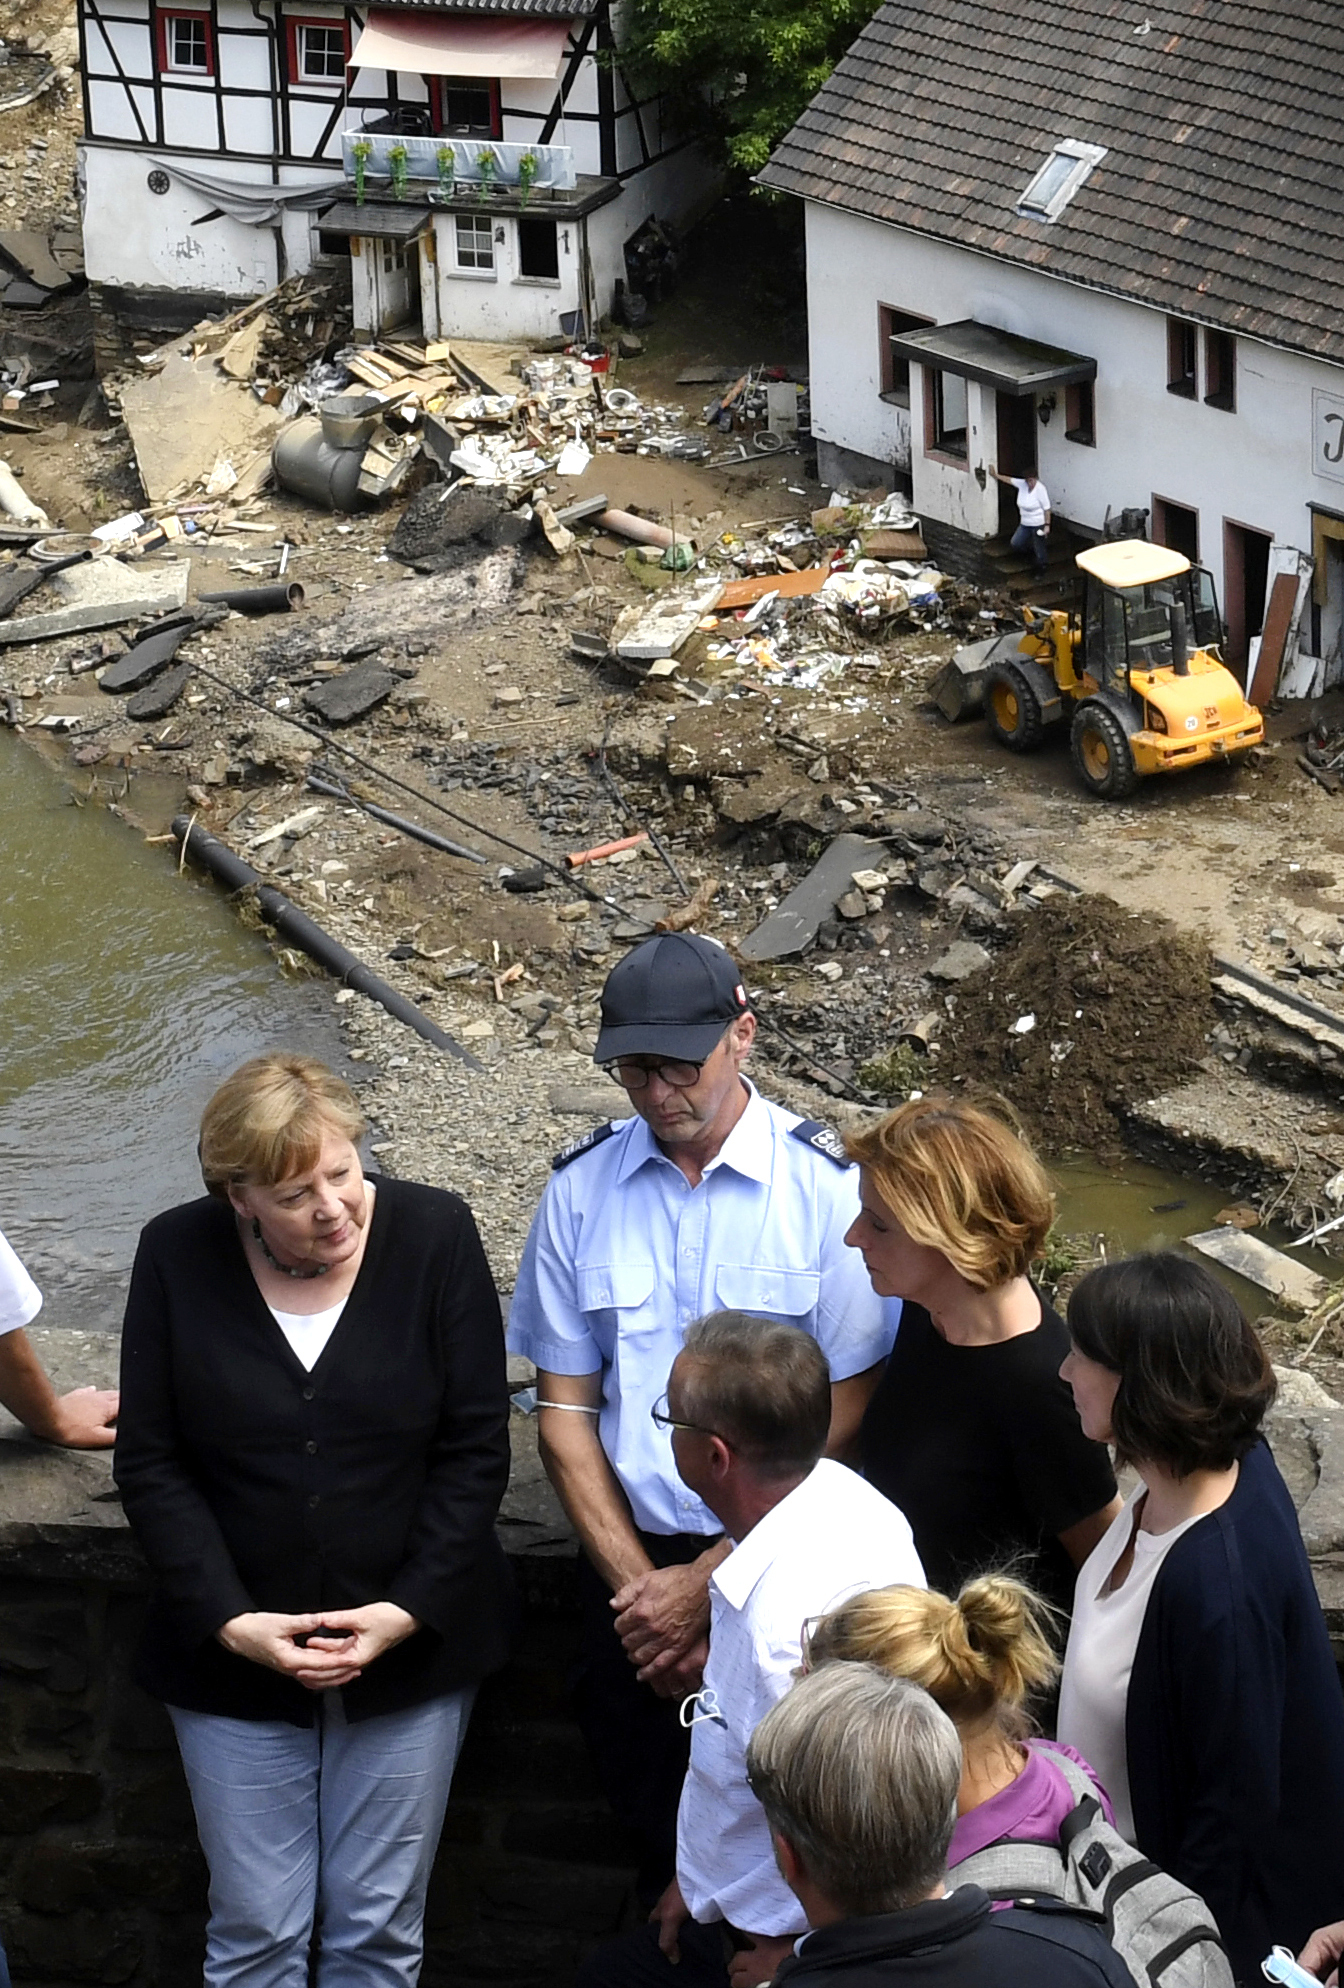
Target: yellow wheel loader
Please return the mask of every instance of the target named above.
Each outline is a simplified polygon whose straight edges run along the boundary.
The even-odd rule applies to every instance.
[[[1081,611],[1024,611],[1028,632],[1000,637],[979,660],[986,720],[995,737],[1012,751],[1027,752],[1039,746],[1049,726],[1069,722],[1072,761],[1083,784],[1099,798],[1122,799],[1142,776],[1183,770],[1211,760],[1233,763],[1263,739],[1263,721],[1219,656],[1222,631],[1211,577],[1180,554],[1140,539],[1099,543],[1075,558],[1082,578]]]

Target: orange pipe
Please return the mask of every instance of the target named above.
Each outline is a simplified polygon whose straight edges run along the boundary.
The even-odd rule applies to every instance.
[[[647,832],[640,832],[624,838],[603,844],[579,853],[567,854],[564,860],[568,869],[575,870],[583,865],[641,845],[649,840]]]

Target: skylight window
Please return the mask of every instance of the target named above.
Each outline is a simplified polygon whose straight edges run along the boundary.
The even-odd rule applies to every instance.
[[[1052,223],[1062,213],[1096,166],[1106,155],[1107,148],[1074,140],[1066,140],[1057,144],[1033,178],[1018,203],[1015,213],[1024,217]]]

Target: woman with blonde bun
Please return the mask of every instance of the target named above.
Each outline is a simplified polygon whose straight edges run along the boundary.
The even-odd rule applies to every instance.
[[[861,1424],[861,1463],[866,1478],[908,1516],[930,1585],[951,1594],[984,1569],[1012,1567],[1063,1611],[1071,1606],[1075,1574],[1120,1509],[1108,1451],[1086,1435],[1059,1368],[1069,1349],[1068,1329],[1030,1279],[1055,1215],[1048,1177],[1003,1101],[932,1096],[912,1101],[846,1141],[847,1154],[860,1165],[861,1210],[845,1239],[861,1252],[875,1292],[902,1303],[893,1351]]]
[[[1070,1748],[1032,1738],[1028,1701],[1052,1688],[1060,1668],[1050,1639],[1050,1606],[1022,1583],[1004,1574],[989,1574],[968,1582],[954,1599],[933,1591],[897,1585],[856,1595],[814,1624],[803,1653],[808,1671],[836,1661],[868,1663],[922,1686],[955,1723],[964,1748],[957,1821],[948,1857],[949,1868],[1002,1840],[1053,1842],[1078,1799],[1051,1755],[1064,1753],[1093,1779],[1108,1820],[1113,1820],[1109,1800],[1088,1763]]]

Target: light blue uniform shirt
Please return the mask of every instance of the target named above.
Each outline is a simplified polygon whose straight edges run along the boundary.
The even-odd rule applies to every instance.
[[[638,1116],[558,1170],[548,1185],[525,1246],[510,1314],[507,1345],[542,1369],[561,1374],[602,1373],[600,1438],[639,1528],[652,1532],[718,1534],[722,1527],[676,1473],[669,1434],[650,1419],[690,1323],[710,1311],[733,1308],[793,1323],[815,1336],[839,1382],[886,1358],[896,1323],[872,1289],[861,1256],[842,1241],[859,1208],[858,1169],[839,1165],[789,1133],[801,1120],[766,1101],[749,1085],[749,1105],[694,1190]]]

